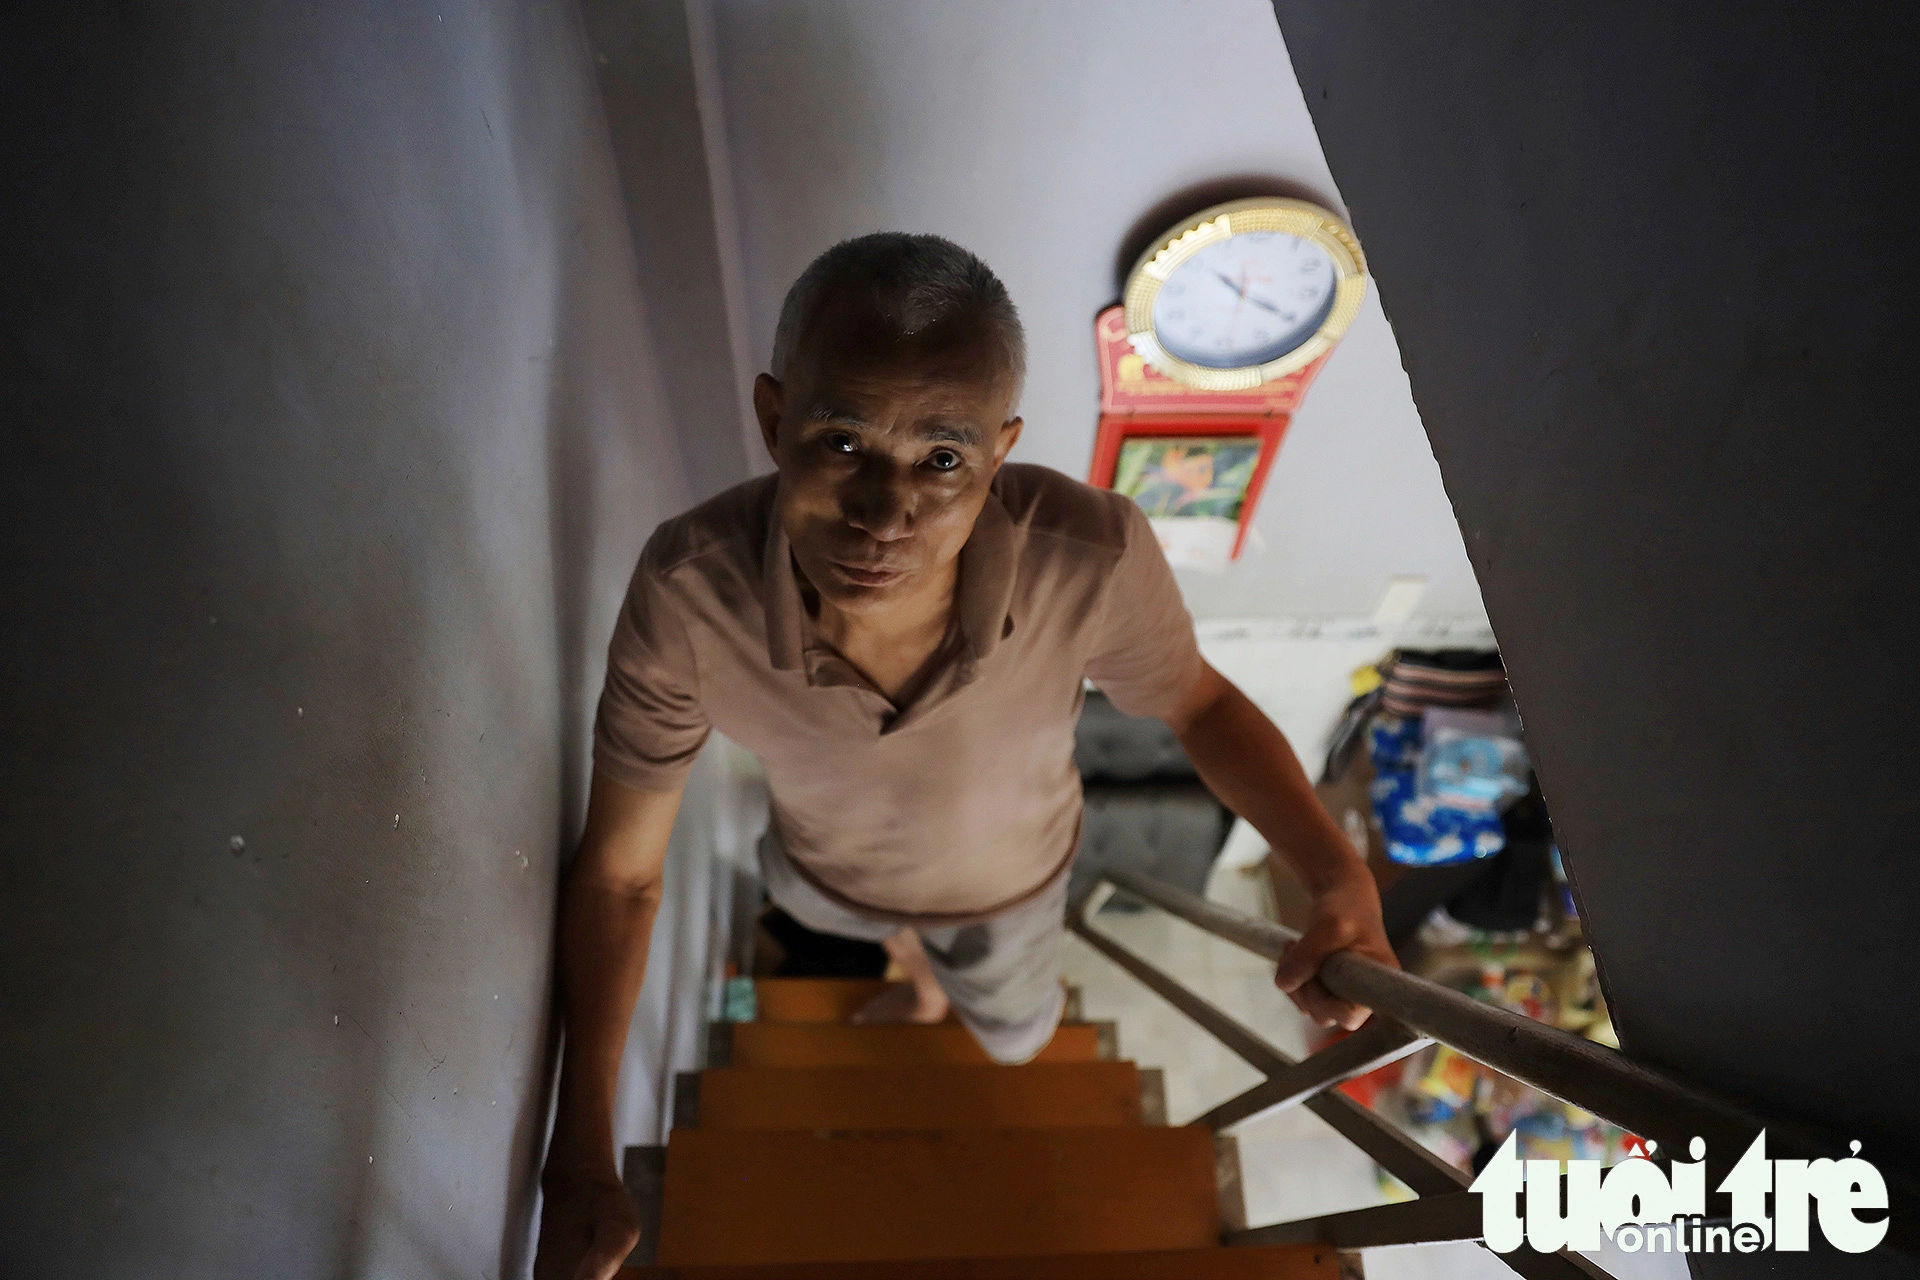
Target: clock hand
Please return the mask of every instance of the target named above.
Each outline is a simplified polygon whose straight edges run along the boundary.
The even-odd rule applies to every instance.
[[[1214,273],[1217,279],[1235,292],[1237,297],[1244,302],[1249,302],[1275,315],[1283,314],[1277,306],[1251,295],[1244,286],[1226,275],[1216,270]]]
[[[1248,272],[1247,268],[1243,265],[1240,272],[1239,283],[1235,285],[1237,297],[1229,332],[1228,344],[1232,346],[1237,338],[1237,329],[1239,317],[1248,298],[1246,278]]]

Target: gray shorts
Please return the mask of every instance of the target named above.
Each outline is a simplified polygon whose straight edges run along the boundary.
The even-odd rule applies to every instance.
[[[936,977],[958,1017],[994,1061],[1013,1065],[1029,1060],[1047,1044],[1065,1008],[1059,957],[1068,879],[1064,873],[1035,897],[979,923],[948,927],[916,928]],[[895,934],[902,926],[865,917],[825,896],[794,869],[771,830],[759,843],[761,874],[770,899],[800,923],[817,932],[879,943]]]

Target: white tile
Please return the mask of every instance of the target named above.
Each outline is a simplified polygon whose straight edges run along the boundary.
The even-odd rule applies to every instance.
[[[1477,1244],[1466,1242],[1448,1243],[1362,1251],[1362,1261],[1367,1280],[1514,1280],[1515,1274],[1499,1257]]]
[[[1248,1224],[1258,1225],[1362,1208],[1384,1201],[1373,1162],[1350,1143],[1303,1108],[1291,1108],[1274,1119],[1242,1125],[1237,1131]],[[1317,1132],[1298,1122],[1301,1116],[1317,1128]]]
[[[1449,1243],[1362,1251],[1366,1280],[1511,1280],[1515,1273],[1496,1255],[1476,1244],[1454,1241]],[[1603,1251],[1585,1254],[1617,1280],[1688,1280],[1690,1272],[1683,1254],[1626,1254],[1610,1248]]]

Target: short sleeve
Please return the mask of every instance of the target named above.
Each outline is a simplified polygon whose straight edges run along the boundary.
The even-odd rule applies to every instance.
[[[681,604],[673,598],[650,543],[634,574],[613,633],[594,732],[594,767],[617,783],[642,791],[661,792],[676,790],[684,781],[712,729],[698,698],[698,674]]]
[[[1106,600],[1085,674],[1122,711],[1133,716],[1159,716],[1173,709],[1199,678],[1203,665],[1192,620],[1149,520],[1134,502],[1126,500],[1125,546],[1106,588]]]

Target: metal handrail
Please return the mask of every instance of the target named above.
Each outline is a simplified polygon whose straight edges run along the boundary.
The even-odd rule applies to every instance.
[[[1319,981],[1336,996],[1371,1009],[1541,1091],[1585,1109],[1640,1137],[1653,1139],[1669,1151],[1684,1152],[1691,1137],[1703,1136],[1710,1152],[1732,1164],[1765,1123],[1727,1103],[1635,1063],[1617,1051],[1349,951],[1330,955],[1319,971]],[[1252,916],[1122,868],[1106,876],[1115,886],[1254,953],[1276,961],[1300,935],[1278,923]]]
[[[1125,892],[1262,957],[1277,961],[1299,936],[1298,932],[1122,868],[1104,870],[1092,894],[1081,901],[1069,924],[1075,933],[1162,995],[1269,1078],[1201,1119],[1218,1130],[1278,1105],[1304,1101],[1329,1120],[1327,1088],[1365,1068],[1435,1041],[1678,1154],[1697,1136],[1706,1140],[1709,1175],[1715,1183],[1765,1127],[1772,1152],[1808,1158],[1843,1154],[1839,1142],[1764,1120],[1742,1106],[1634,1062],[1619,1052],[1346,950],[1325,959],[1317,978],[1333,995],[1375,1011],[1373,1034],[1363,1045],[1340,1051],[1341,1042],[1297,1063],[1194,993],[1091,927],[1091,915],[1113,890]],[[1393,1232],[1445,1222],[1440,1235],[1396,1240],[1397,1244],[1460,1238],[1457,1206],[1442,1213],[1366,1211],[1236,1233],[1246,1241],[1293,1239],[1314,1228],[1351,1239],[1363,1223],[1391,1223]],[[1351,1116],[1340,1109],[1341,1131],[1422,1195],[1457,1194],[1466,1177],[1436,1179],[1381,1131],[1392,1127],[1361,1107]],[[1529,1277],[1605,1276],[1577,1253],[1537,1254],[1503,1255],[1513,1269]],[[1911,1216],[1920,1198],[1902,1176],[1887,1174],[1892,1222],[1886,1243],[1909,1253],[1916,1251]]]

